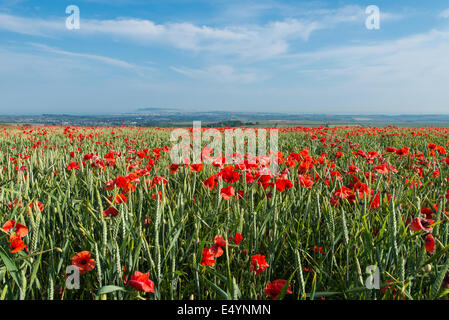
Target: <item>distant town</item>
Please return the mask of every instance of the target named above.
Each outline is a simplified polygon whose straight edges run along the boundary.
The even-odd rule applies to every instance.
[[[101,115],[46,114],[36,115],[0,115],[0,125],[22,125],[26,126],[47,125],[70,126],[156,126],[164,127],[191,126],[193,121],[202,121],[202,127],[222,127],[257,126],[271,127],[288,126],[334,126],[338,125],[383,126],[393,125],[410,127],[431,126],[440,127],[449,126],[449,114],[395,115],[357,115],[307,114],[256,112],[198,111],[191,111],[157,108],[140,109],[134,113]]]

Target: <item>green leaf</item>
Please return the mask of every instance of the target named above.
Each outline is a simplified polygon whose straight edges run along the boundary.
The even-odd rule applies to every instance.
[[[3,261],[8,271],[18,286],[20,287],[18,275],[18,270],[15,264],[11,258],[10,258],[8,253],[2,248],[0,246],[0,257]]]
[[[121,291],[126,292],[126,289],[122,287],[111,285],[106,285],[108,286],[104,286],[98,290],[97,295],[98,296],[103,295],[101,294],[113,293],[111,292]]]
[[[448,259],[445,264],[442,268],[440,272],[432,285],[431,290],[431,297],[432,299],[436,299],[438,296],[443,280],[449,268],[449,259]]]
[[[227,293],[222,289],[216,285],[216,284],[205,278],[204,279],[209,286],[218,294],[224,299],[227,300],[231,300],[231,298],[229,294]]]

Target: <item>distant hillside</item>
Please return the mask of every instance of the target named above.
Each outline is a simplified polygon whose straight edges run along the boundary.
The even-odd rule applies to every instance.
[[[445,115],[426,114],[418,115],[356,115],[307,114],[256,112],[204,111],[200,112],[161,108],[141,108],[142,112],[127,114],[89,115],[52,114],[32,115],[0,115],[0,124],[34,124],[57,125],[88,126],[175,126],[180,125],[191,126],[193,121],[202,121],[204,126],[280,126],[311,125],[315,126],[344,125],[381,126],[385,125],[410,126],[449,126],[449,114]]]

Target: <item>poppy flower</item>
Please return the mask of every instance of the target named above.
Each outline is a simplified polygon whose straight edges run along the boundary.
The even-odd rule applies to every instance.
[[[408,154],[410,149],[408,148],[410,147],[403,147],[403,148],[396,150],[396,152],[395,153],[400,156],[403,156]]]
[[[252,271],[256,272],[256,274],[259,274],[269,267],[268,263],[265,260],[265,256],[258,254],[257,254],[253,256],[252,255],[251,262],[249,269]]]
[[[221,189],[220,193],[222,197],[226,200],[228,200],[235,195],[235,191],[233,187],[232,186],[228,186]]]
[[[210,176],[210,177],[203,181],[203,184],[210,190],[214,189],[217,185],[218,184],[217,177],[214,175]]]
[[[16,253],[21,251],[25,248],[28,252],[28,248],[27,245],[25,245],[22,239],[17,235],[11,235],[10,239],[10,243],[11,253]]]
[[[43,205],[40,201],[36,201],[35,203],[31,203],[29,204],[29,208],[32,210],[36,208],[36,206],[39,211],[43,211],[44,206]],[[27,213],[29,213],[28,211]]]
[[[214,252],[209,248],[204,248],[202,254],[202,258],[201,265],[206,266],[213,266],[215,265]]]
[[[20,208],[24,207],[22,205],[22,204],[21,200],[16,198],[16,199],[11,202],[10,200],[8,203],[8,208],[11,210],[17,208],[15,207]]]
[[[190,166],[190,170],[193,172],[200,172],[203,168],[203,164],[201,163],[197,164],[191,164]]]
[[[129,199],[128,197],[123,194],[119,194],[114,197],[114,201],[112,197],[108,197],[108,200],[117,204],[127,203]]]
[[[67,169],[68,170],[70,171],[75,169],[79,169],[79,164],[76,162],[72,162],[68,164]]]
[[[94,269],[96,265],[96,261],[93,259],[91,259],[91,253],[88,251],[83,251],[76,254],[76,255],[72,257],[72,265],[73,265],[79,268],[80,274],[85,274],[85,273]]]
[[[279,192],[283,192],[285,189],[289,189],[293,187],[293,186],[292,182],[288,179],[277,179],[275,184],[276,188]]]
[[[425,248],[428,253],[433,254],[435,250],[435,241],[434,237],[430,234],[427,234],[426,238],[425,239]]]
[[[428,208],[421,208],[421,213],[425,215],[426,215],[426,219],[432,219],[433,215],[434,215],[434,211],[432,209]]]
[[[161,202],[163,198],[162,195],[161,191],[159,191],[158,194],[154,193],[152,195],[152,200],[157,200],[158,198],[159,195],[159,199]]]
[[[131,286],[137,290],[140,291],[144,291],[148,293],[148,292],[155,293],[154,288],[154,283],[153,281],[149,279],[149,273],[142,273],[138,271],[135,271],[134,275],[132,275],[130,280],[128,281],[127,286]]]
[[[29,231],[27,227],[13,220],[9,220],[3,225],[2,229],[6,232],[10,232],[10,231],[13,227],[14,229],[15,234],[19,236],[21,238],[27,235]]]
[[[240,177],[237,171],[235,171],[233,166],[227,166],[221,170],[220,173],[221,176],[223,180],[224,181],[228,183],[234,183],[240,180]]]
[[[103,216],[108,217],[112,217],[110,216],[114,217],[118,215],[118,210],[113,207],[111,207],[106,210],[102,212]]]
[[[427,227],[435,222],[434,221],[434,220],[417,217],[419,218],[416,218],[411,222],[409,226],[412,231],[416,232],[422,230],[423,230],[430,233],[434,229],[431,227]]]
[[[222,247],[226,247],[227,243],[228,242],[224,240],[223,236],[219,235],[217,235],[214,239],[214,243]]]
[[[334,197],[344,198],[348,198],[352,193],[352,190],[346,187],[347,186],[342,186],[342,187],[336,190],[333,195],[334,195]]]
[[[373,168],[373,170],[379,172],[377,173],[386,174],[389,172],[389,168],[388,164],[381,164]]]
[[[172,174],[176,173],[179,167],[179,165],[174,163],[168,166],[170,174]]]
[[[380,198],[379,193],[377,193],[370,203],[369,207],[371,208],[369,209],[377,209],[380,205]]]
[[[236,233],[234,238],[233,240],[236,245],[239,245],[243,239],[242,235],[240,233]]]
[[[335,158],[338,159],[343,157],[345,155],[341,152],[336,152],[335,154]]]
[[[210,252],[213,254],[214,258],[218,258],[219,257],[223,254],[223,250],[220,245],[219,245],[216,243],[214,243],[210,249]]]
[[[313,180],[306,176],[300,175],[298,177],[299,184],[300,182],[301,187],[305,187],[310,188],[313,186]]]
[[[267,283],[265,289],[264,294],[270,297],[274,300],[277,300],[278,297],[281,292],[285,286],[287,282],[286,280],[282,279],[277,279],[270,283]],[[291,285],[289,285],[286,291],[287,294],[292,294],[291,287]]]
[[[125,188],[127,187],[129,183],[129,179],[126,177],[122,176],[118,176],[114,181],[114,184],[119,188]]]
[[[386,148],[386,152],[390,152],[388,153],[394,152],[394,154],[397,150],[397,148],[391,146]]]

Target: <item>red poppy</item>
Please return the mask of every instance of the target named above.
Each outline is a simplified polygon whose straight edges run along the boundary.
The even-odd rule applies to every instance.
[[[24,207],[22,205],[22,204],[21,200],[16,198],[16,199],[11,202],[10,200],[8,203],[8,208],[11,210],[17,208],[15,207],[20,208]]]
[[[134,275],[132,275],[130,280],[128,281],[127,286],[131,286],[137,290],[140,291],[144,291],[148,293],[148,292],[155,293],[154,288],[154,283],[153,281],[149,279],[149,273],[142,273],[138,271],[135,271]]]
[[[429,149],[435,150],[437,147],[438,146],[434,143],[429,143],[428,146]]]
[[[22,251],[24,249],[26,249],[28,252],[28,248],[27,245],[25,245],[22,239],[17,235],[11,235],[10,238],[10,243],[11,253],[14,253]]]
[[[374,197],[370,203],[370,209],[377,209],[380,205],[380,197],[378,192],[375,197]]]
[[[91,253],[88,251],[83,251],[76,254],[76,255],[72,257],[72,265],[73,265],[79,268],[80,274],[85,274],[85,273],[94,269],[96,265],[96,261],[93,259],[91,259]]]
[[[313,185],[313,180],[307,176],[299,175],[298,178],[298,180],[301,186],[304,187],[311,188]]]
[[[410,151],[409,147],[405,147],[403,148],[402,148],[398,150],[396,150],[396,154],[402,156],[403,156],[409,153],[409,149]]]
[[[233,240],[236,245],[239,245],[243,239],[242,235],[240,233],[236,233],[234,238]]]
[[[222,169],[220,173],[223,180],[228,183],[234,183],[240,180],[240,177],[237,171],[235,171],[233,166],[226,166],[226,167]]]
[[[430,234],[427,234],[426,238],[425,239],[425,248],[428,253],[433,254],[435,250],[435,241],[434,237]]]
[[[115,196],[114,200],[111,199],[113,199],[112,197],[108,197],[109,201],[110,201],[117,204],[127,203],[129,199],[128,197],[123,194],[119,194]]]
[[[280,178],[282,179],[277,179],[275,185],[276,185],[276,189],[280,192],[282,192],[286,189],[289,189],[293,187],[293,186],[292,182],[288,179],[284,179]]]
[[[222,188],[220,192],[222,197],[226,200],[228,200],[232,197],[235,196],[235,191],[233,187],[231,186],[226,187]]]
[[[258,274],[262,273],[265,269],[269,267],[269,266],[265,260],[265,256],[259,254],[255,254],[251,259],[251,263],[249,269],[252,271],[256,272],[256,274]]]
[[[218,183],[216,175],[213,175],[203,181],[203,184],[210,190],[214,189],[217,185]]]
[[[154,193],[152,195],[152,200],[157,200],[157,199],[159,195],[159,199],[161,202],[163,198],[162,195],[161,191],[159,191],[158,194]]]
[[[190,166],[190,170],[193,172],[200,172],[203,168],[203,164],[201,163],[197,164],[191,164]]]
[[[338,159],[343,157],[345,155],[341,152],[336,152],[335,154],[335,158]]]
[[[346,186],[342,186],[342,187],[336,190],[333,195],[335,196],[333,197],[346,198],[347,198],[353,193],[351,189],[347,188]]]
[[[10,232],[11,229],[14,228],[14,232],[21,238],[27,235],[29,231],[27,227],[13,220],[9,220],[3,225],[2,229],[6,232]]]
[[[223,254],[223,250],[220,245],[219,245],[216,243],[214,243],[210,249],[210,252],[213,254],[214,258],[218,258],[219,257]]]
[[[29,208],[32,210],[36,208],[36,206],[39,211],[43,211],[43,207],[44,207],[42,203],[39,201],[34,202],[36,203],[31,203],[29,204]]]
[[[79,164],[76,162],[72,162],[68,164],[67,169],[67,170],[71,171],[69,170],[79,169]]]
[[[412,231],[416,232],[422,230],[423,230],[430,233],[433,229],[434,228],[428,226],[434,224],[434,220],[417,217],[419,218],[416,218],[411,222],[409,226]]]
[[[277,279],[270,283],[267,283],[265,289],[264,294],[270,297],[274,300],[277,300],[278,297],[281,292],[285,286],[287,282],[287,281],[283,279]],[[286,291],[287,294],[292,294],[291,287],[291,285],[289,285]]]
[[[108,217],[112,217],[110,216],[114,217],[118,215],[118,210],[113,207],[111,207],[106,210],[102,212],[103,216]]]
[[[386,149],[386,152],[393,153],[391,152],[396,152],[397,150],[397,148],[393,147],[389,146],[391,147],[387,147]]]
[[[201,265],[206,266],[213,266],[215,265],[214,252],[209,248],[204,248],[202,254],[202,258]]]
[[[171,164],[170,166],[169,164],[169,168],[168,166],[170,174],[172,174],[176,173],[179,167],[179,165],[177,164]]]
[[[434,211],[432,209],[428,208],[422,208],[421,211],[422,214],[426,215],[426,219],[432,219],[433,215],[434,215]]]
[[[388,164],[381,164],[373,168],[373,170],[379,172],[377,173],[386,174],[389,172],[389,168]]]
[[[214,239],[214,243],[222,247],[226,247],[227,243],[228,242],[224,240],[223,236],[219,235],[217,235]]]

